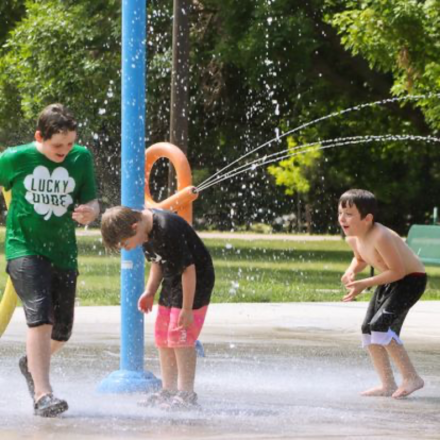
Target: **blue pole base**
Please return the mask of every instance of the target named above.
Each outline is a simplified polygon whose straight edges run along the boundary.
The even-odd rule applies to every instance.
[[[204,348],[202,344],[198,339],[195,344],[195,348],[197,356],[200,357],[204,358],[205,357],[205,353]]]
[[[108,394],[140,393],[146,393],[154,391],[161,388],[161,381],[150,372],[140,371],[119,370],[112,373],[98,385],[97,390],[99,393]]]

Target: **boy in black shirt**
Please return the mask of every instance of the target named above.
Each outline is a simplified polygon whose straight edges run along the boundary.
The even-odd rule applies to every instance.
[[[195,343],[201,331],[214,285],[215,276],[211,256],[201,240],[191,226],[183,219],[177,215],[167,211],[156,209],[148,209],[138,211],[125,207],[119,206],[107,210],[102,217],[101,229],[104,245],[110,249],[120,249],[131,250],[142,244],[147,259],[152,263],[145,291],[141,296],[138,303],[139,310],[145,313],[151,312],[155,295],[161,283],[162,285],[159,300],[159,307],[155,327],[155,340],[159,351],[163,388],[157,393],[152,394],[141,404],[147,406],[159,405],[163,408],[190,408],[197,405],[197,396],[194,390],[196,363]]]

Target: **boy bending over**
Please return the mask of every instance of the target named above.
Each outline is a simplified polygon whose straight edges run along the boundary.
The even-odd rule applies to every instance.
[[[389,396],[400,398],[407,396],[424,386],[424,382],[415,369],[399,337],[403,322],[410,308],[420,299],[426,287],[427,277],[424,267],[420,260],[396,233],[383,225],[375,222],[377,206],[375,196],[367,190],[353,189],[344,193],[339,199],[338,216],[339,223],[345,233],[347,242],[353,251],[355,257],[341,279],[348,291],[342,301],[351,301],[368,287],[378,286],[370,302],[362,328],[363,346],[368,348],[375,369],[379,376],[381,385],[363,392],[363,396]],[[369,265],[374,267],[379,274],[355,282],[355,276]],[[402,376],[402,383],[397,387],[390,363],[390,357],[394,362]]]
[[[110,249],[120,249],[131,250],[142,244],[146,258],[152,263],[145,291],[141,296],[138,303],[139,311],[146,313],[151,312],[155,295],[161,283],[162,284],[155,327],[155,340],[159,353],[163,388],[157,393],[151,394],[140,404],[146,406],[159,406],[165,409],[189,409],[197,406],[197,395],[194,391],[196,360],[195,344],[203,326],[215,279],[213,266],[210,254],[194,230],[184,219],[170,212],[157,209],[146,209],[138,211],[122,206],[107,209],[102,217],[101,228],[104,245]]]

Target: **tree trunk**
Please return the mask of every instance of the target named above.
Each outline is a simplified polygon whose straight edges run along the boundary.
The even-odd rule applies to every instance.
[[[170,143],[177,145],[186,155],[188,147],[188,116],[189,106],[188,102],[189,78],[189,22],[190,0],[174,0],[173,18],[173,37],[172,44],[173,48],[172,63],[171,86],[170,117]],[[169,164],[169,177],[168,181],[170,194],[174,192],[175,186],[175,174],[173,166]]]

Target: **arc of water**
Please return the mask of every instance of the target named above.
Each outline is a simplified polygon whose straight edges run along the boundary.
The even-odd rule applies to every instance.
[[[216,183],[218,180],[223,179],[233,174],[242,169],[274,157],[280,156],[286,153],[286,151],[292,152],[301,149],[316,145],[319,145],[343,141],[346,142],[353,140],[364,140],[375,136],[369,135],[365,136],[357,136],[349,137],[337,138],[326,140],[317,141],[310,143],[302,144],[302,145],[287,149],[268,155],[258,158],[251,162],[247,162],[247,163],[225,173],[220,175],[215,179],[203,185],[199,185],[197,188],[198,191],[201,191],[212,184]],[[379,137],[389,137],[394,135],[383,135]]]
[[[338,138],[305,144],[289,149],[256,159],[252,162],[249,162],[226,173],[220,176],[218,176],[216,180],[202,186],[198,186],[198,191],[202,191],[210,186],[233,177],[241,170],[246,171],[252,170],[258,162],[267,160],[268,159],[285,154],[288,150],[290,155],[294,150],[304,149],[311,146],[332,143],[337,143],[337,146],[351,144],[358,140],[362,142],[367,142],[370,138],[374,141],[379,141],[394,140],[398,141],[407,140],[414,140],[435,141],[436,138],[428,136],[406,135],[376,135],[358,136]],[[284,156],[278,158],[275,160],[281,160],[286,157]]]
[[[277,158],[268,160],[268,156],[262,163],[256,164],[255,163],[247,164],[247,167],[232,174],[228,174],[220,179],[203,186],[203,189],[198,189],[199,192],[224,181],[235,177],[243,173],[284,159],[303,154],[309,151],[317,151],[347,145],[354,145],[362,143],[381,142],[392,140],[398,141],[409,140],[431,142],[435,142],[440,143],[440,138],[429,136],[401,135],[384,135],[380,136],[367,136],[363,139],[351,140],[343,142],[335,142],[319,147],[311,147],[305,148],[300,151],[292,152],[292,149],[289,153]]]
[[[215,173],[203,181],[197,188],[203,187],[220,174],[243,159],[276,141],[310,126],[331,118],[355,111],[359,111],[365,108],[380,105],[403,101],[407,101],[425,99],[435,97],[440,97],[440,93],[430,93],[425,95],[412,95],[401,97],[390,98],[363,104],[336,112],[330,114],[303,124],[266,142],[238,158]]]

